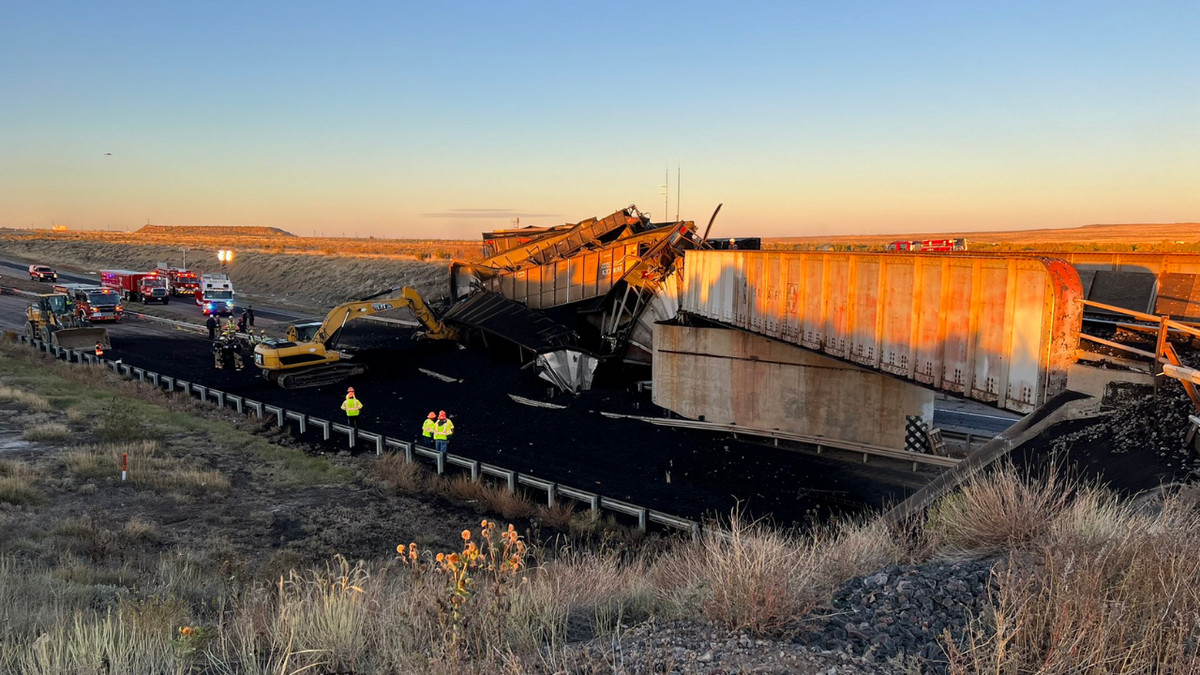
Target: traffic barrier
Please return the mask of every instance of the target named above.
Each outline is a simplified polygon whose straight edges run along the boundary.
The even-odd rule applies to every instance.
[[[355,435],[352,428],[347,425],[333,423],[330,425],[332,430],[338,433],[343,433],[347,436],[348,442],[348,447],[352,449],[355,447]]]
[[[321,428],[323,433],[323,440],[328,441],[330,438],[330,431],[331,423],[329,420],[308,416],[308,423],[312,424]]]
[[[480,471],[484,474],[500,478],[505,480],[509,493],[515,492],[517,472],[507,469],[486,463],[480,463]]]
[[[687,532],[697,541],[702,533],[700,523],[550,481],[522,474],[512,470],[449,453],[439,453],[435,449],[369,432],[295,412],[140,368],[134,368],[116,361],[106,362],[86,352],[54,348],[56,357],[64,356],[69,364],[72,352],[83,362],[95,365],[98,361],[109,366],[114,372],[131,378],[135,375],[141,381],[148,379],[168,392],[181,390],[186,394],[198,393],[201,400],[206,402],[210,394],[221,408],[228,399],[240,414],[248,406],[261,420],[266,412],[274,415],[280,427],[284,427],[286,418],[298,421],[300,433],[306,433],[306,423],[322,428],[324,440],[329,440],[331,431],[346,434],[350,448],[354,448],[356,437],[375,442],[377,456],[381,455],[384,447],[402,450],[407,461],[412,462],[418,454],[436,460],[438,474],[443,475],[448,463],[468,470],[472,481],[479,481],[484,474],[504,480],[509,492],[515,492],[518,485],[545,490],[547,507],[553,507],[560,496],[587,504],[594,514],[604,509],[637,518],[639,531],[645,532],[649,522]],[[18,340],[48,353],[52,350],[43,342],[20,334]]]
[[[369,441],[374,441],[376,448],[376,455],[380,456],[383,450],[384,444],[382,435],[376,433],[357,430],[357,438]]]
[[[297,421],[299,433],[303,435],[306,431],[306,421],[307,417],[303,414],[290,411],[285,412],[285,419],[293,419]]]
[[[559,494],[584,503],[588,504],[590,510],[594,513],[599,511],[600,507],[600,496],[597,494],[578,489],[559,485],[558,490]]]
[[[411,443],[394,439],[386,436],[385,440],[385,444],[387,447],[398,448],[404,452],[406,461],[410,463],[414,461]]]

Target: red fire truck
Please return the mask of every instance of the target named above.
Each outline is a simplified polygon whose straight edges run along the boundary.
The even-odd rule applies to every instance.
[[[158,276],[166,280],[167,288],[170,295],[193,297],[196,291],[200,289],[200,278],[197,273],[183,268],[172,268],[165,263],[159,262],[156,271]]]
[[[101,281],[103,286],[117,290],[126,301],[147,303],[155,301],[166,305],[169,301],[170,297],[165,280],[153,272],[137,272],[125,270],[100,270]]]
[[[54,286],[54,291],[65,293],[69,295],[75,307],[76,316],[89,322],[106,321],[120,321],[123,316],[123,310],[120,293],[115,288],[93,286],[85,284],[64,284]]]

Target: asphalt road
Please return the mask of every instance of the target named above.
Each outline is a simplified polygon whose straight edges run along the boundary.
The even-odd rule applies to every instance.
[[[180,320],[192,320],[203,316],[199,307],[194,303],[194,299],[176,296],[166,305],[150,305],[162,308],[163,313]],[[263,319],[285,323],[316,320],[320,317],[292,312],[260,305],[254,308],[256,319]],[[0,258],[0,276],[28,281],[28,264],[11,258]],[[62,270],[51,264],[59,274],[59,283],[71,283],[100,284],[98,271],[81,273]],[[244,306],[239,303],[235,303],[233,317],[239,316]],[[53,284],[48,281],[40,284],[48,292]],[[126,308],[135,312],[140,305],[135,305]],[[236,279],[234,279],[235,297],[237,293]],[[7,284],[0,278],[0,285],[13,285]]]
[[[928,472],[912,473],[906,463],[842,461],[734,439],[727,435],[654,426],[632,420],[605,418],[600,411],[657,416],[661,411],[619,378],[599,378],[595,388],[577,398],[558,396],[551,400],[568,408],[561,410],[529,407],[513,400],[508,394],[546,400],[547,384],[502,353],[413,340],[410,327],[356,321],[346,327],[340,346],[355,349],[369,371],[351,382],[365,407],[359,424],[363,429],[402,439],[414,439],[428,411],[446,410],[456,425],[451,452],[597,493],[690,518],[726,513],[739,506],[750,514],[772,517],[777,523],[802,523],[814,517],[879,509],[896,502],[932,477]],[[320,417],[338,419],[346,384],[287,392],[264,381],[251,364],[241,373],[213,369],[209,342],[198,332],[171,328],[146,320],[128,319],[109,327],[113,347],[109,358]],[[0,294],[0,327],[21,330],[27,297]],[[453,378],[450,383],[424,374],[422,368]],[[319,436],[311,433],[304,439],[319,444]]]

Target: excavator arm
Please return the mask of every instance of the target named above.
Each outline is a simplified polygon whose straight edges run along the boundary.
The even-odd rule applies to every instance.
[[[357,301],[348,302],[336,307],[329,313],[313,335],[311,342],[319,343],[329,347],[333,346],[335,336],[349,321],[370,316],[382,311],[405,308],[409,309],[426,330],[425,337],[432,339],[455,339],[457,336],[453,329],[441,322],[428,307],[416,290],[410,287],[400,287],[382,291]],[[385,298],[379,297],[395,293]]]
[[[313,332],[305,331],[312,338],[300,339],[302,326],[289,326],[286,341],[268,340],[255,347],[255,362],[265,377],[285,388],[294,388],[329,384],[363,372],[363,366],[340,362],[343,357],[334,347],[341,330],[349,321],[370,316],[386,310],[408,308],[425,328],[424,337],[432,339],[451,340],[458,338],[456,331],[438,319],[425,303],[416,290],[409,287],[399,287],[385,290],[355,301],[345,303],[334,308]]]

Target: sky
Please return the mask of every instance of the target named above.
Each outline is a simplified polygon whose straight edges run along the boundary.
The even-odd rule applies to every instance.
[[[486,229],[576,222],[635,204],[656,222],[679,218],[705,224],[720,203],[713,236],[790,236],[1019,229],[1107,223],[1200,221],[1200,2],[1070,1],[1003,2],[455,2],[213,2],[5,0],[0,12],[0,227],[131,229],[144,224],[276,226],[300,235],[475,239]]]

